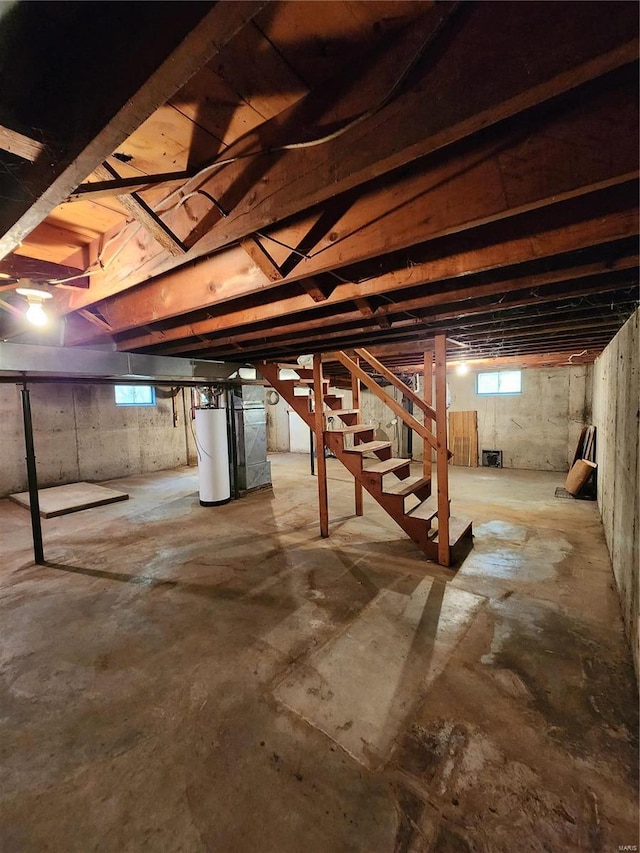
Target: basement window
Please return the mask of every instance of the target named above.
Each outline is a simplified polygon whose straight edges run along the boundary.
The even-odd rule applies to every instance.
[[[503,371],[480,373],[477,374],[476,385],[476,392],[478,396],[499,395],[513,395],[522,393],[521,373],[520,369],[515,371]]]
[[[141,385],[115,385],[115,402],[117,406],[155,406],[156,402],[155,388],[153,386]]]

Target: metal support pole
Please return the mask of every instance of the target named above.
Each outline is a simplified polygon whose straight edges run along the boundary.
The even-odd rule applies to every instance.
[[[30,393],[25,380],[21,391],[23,415],[28,485],[34,556],[35,564],[45,565],[39,504],[36,461],[34,446],[30,398]]]
[[[314,353],[313,360],[315,436],[315,444],[317,451],[318,489],[320,529],[321,537],[325,538],[329,536],[328,507],[328,497],[326,467],[324,435],[323,386],[322,357],[320,353]]]
[[[234,394],[234,389],[231,387],[226,389],[226,403],[227,425],[228,445],[229,457],[230,487],[231,496],[234,500],[239,498],[239,493],[237,477],[238,462],[237,455],[237,441],[236,418]]]
[[[363,516],[363,490],[361,482],[354,478],[354,486],[355,510],[356,516]],[[352,408],[360,410],[360,382],[358,378],[352,374],[351,379],[352,401]],[[358,355],[354,354],[354,361],[357,366],[361,363]],[[360,417],[360,413],[358,410],[357,423],[361,423]]]

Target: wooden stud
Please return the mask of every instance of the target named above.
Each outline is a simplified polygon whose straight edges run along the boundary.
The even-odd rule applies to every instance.
[[[164,185],[176,183],[182,184],[193,175],[190,171],[181,171],[177,172],[112,179],[108,179],[81,184],[77,189],[68,196],[67,201],[93,200],[97,198],[106,198],[124,194],[143,191],[157,185]]]
[[[36,161],[45,148],[44,144],[7,127],[0,125],[0,149],[16,155],[32,163]]]
[[[185,254],[187,250],[185,246],[147,203],[135,192],[116,195],[117,200],[131,215],[161,246],[172,254],[177,256]],[[95,174],[101,178],[119,180],[121,176],[106,162],[94,170]]]
[[[433,380],[433,351],[424,351],[424,364],[423,381],[424,385],[423,394],[424,400],[427,405],[432,407],[433,390],[432,386]],[[423,440],[423,475],[431,477],[431,470],[432,452],[431,447],[427,442]],[[425,413],[424,415],[425,425],[432,432],[432,419]]]
[[[435,376],[436,408],[437,466],[438,542],[438,562],[444,566],[449,566],[451,559],[449,540],[449,508],[448,475],[447,428],[446,389],[446,337],[443,333],[435,337]]]
[[[435,418],[435,413],[432,407],[424,401],[410,388],[366,349],[358,347],[355,351],[357,355],[365,360],[385,379],[401,391],[406,398],[416,405],[426,414],[431,418]]]
[[[255,235],[252,235],[240,241],[240,246],[247,254],[264,275],[272,282],[277,282],[282,281],[283,276],[279,268],[272,258]]]
[[[317,303],[325,302],[330,294],[313,278],[304,279],[299,282],[302,291],[308,295]]]
[[[355,304],[363,316],[369,318],[373,317],[374,312],[367,298],[355,298],[354,301]]]
[[[97,316],[90,311],[85,309],[81,309],[78,314],[91,323],[111,335],[112,330],[108,323]]]
[[[364,384],[384,403],[413,430],[424,439],[426,439],[435,450],[439,447],[435,437],[418,421],[404,409],[402,405],[381,388],[375,380],[343,352],[339,352],[334,355],[344,366]],[[420,399],[420,407],[426,405]]]
[[[317,454],[317,471],[320,531],[322,537],[326,539],[329,535],[328,510],[328,497],[324,434],[324,419],[323,402],[324,394],[322,364],[322,356],[314,353],[313,362],[315,433],[315,443]]]

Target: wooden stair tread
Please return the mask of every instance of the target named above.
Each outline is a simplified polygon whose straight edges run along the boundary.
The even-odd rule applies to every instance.
[[[358,453],[363,454],[369,452],[373,452],[391,447],[391,442],[381,441],[371,441],[362,443],[350,448],[345,448],[345,453]]]
[[[362,432],[374,432],[375,428],[369,425],[357,424],[358,425],[347,426],[326,430],[325,433],[344,434],[352,434]]]
[[[411,494],[430,483],[430,478],[420,477],[416,476],[414,477],[409,477],[383,489],[384,494],[391,494],[399,496],[407,496]]]
[[[322,376],[318,398],[314,393],[314,370],[297,364],[261,362],[257,367],[265,378],[314,431],[320,414],[324,429],[320,441],[334,452],[360,485],[366,489],[388,514],[418,545],[428,557],[448,566],[451,560],[451,551],[464,537],[472,534],[472,520],[460,517],[450,517],[448,521],[450,547],[442,550],[439,543],[437,499],[431,495],[431,478],[411,475],[410,460],[392,456],[392,443],[388,441],[357,441],[375,437],[375,427],[359,423],[360,408],[345,408],[345,397],[330,385],[335,379]],[[399,407],[389,395],[380,389],[379,398],[395,411]],[[280,368],[295,371],[296,379],[280,379]],[[327,524],[326,509],[321,502],[321,529],[325,530]],[[394,473],[396,482],[385,488],[384,475]],[[357,365],[346,363],[352,376],[359,376]],[[333,417],[337,418],[340,425],[335,429],[327,429]],[[296,387],[308,389],[308,395],[294,393]],[[344,447],[346,434],[355,436],[348,441],[352,446]],[[365,468],[365,456],[369,456],[373,464]],[[409,499],[418,505],[408,510]],[[361,491],[356,490],[356,512],[358,512],[358,495]],[[365,360],[370,361],[370,355],[363,351]],[[346,455],[359,454],[359,459]],[[360,515],[363,507],[360,500]]]
[[[411,460],[408,459],[392,458],[382,461],[364,469],[363,468],[363,473],[382,474],[390,473],[402,468],[409,466]]]
[[[438,507],[436,498],[429,498],[407,513],[410,517],[419,519],[430,522],[433,518],[437,516]]]
[[[449,541],[450,547],[453,547],[462,539],[472,526],[472,520],[464,517],[452,517],[449,518]],[[432,541],[438,543],[438,534],[437,531]]]

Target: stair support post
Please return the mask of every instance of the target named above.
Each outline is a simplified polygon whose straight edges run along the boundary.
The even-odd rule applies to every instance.
[[[433,388],[432,390],[433,378],[433,351],[426,351],[424,354],[424,384],[423,395],[425,403],[432,407]],[[431,466],[432,452],[429,443],[423,438],[423,475],[431,477]],[[424,418],[425,425],[430,432],[434,431],[431,418],[425,413]]]
[[[324,405],[322,359],[321,354],[317,353],[313,357],[314,416],[315,432],[315,443],[317,458],[317,469],[320,533],[324,539],[329,536],[328,511],[328,500],[325,451],[324,432]]]
[[[449,536],[448,462],[447,437],[446,374],[446,335],[440,334],[435,336],[435,377],[437,458],[438,543],[438,562],[444,566],[449,566],[451,559]]]
[[[355,510],[356,516],[363,516],[363,487],[359,480],[355,478],[354,482],[355,492]],[[352,408],[356,409],[360,409],[360,383],[358,378],[353,374],[351,375],[352,389]],[[359,366],[359,358],[356,354],[353,361]],[[360,417],[358,416],[357,422],[360,423]]]

